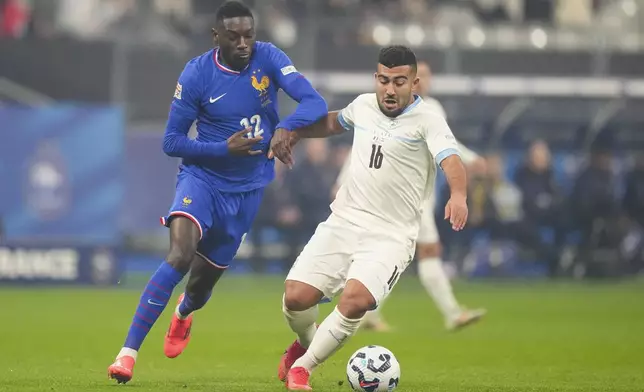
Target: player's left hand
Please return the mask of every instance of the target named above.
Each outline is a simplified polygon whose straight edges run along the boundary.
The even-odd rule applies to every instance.
[[[448,201],[445,208],[445,215],[444,219],[449,221],[454,231],[461,231],[464,227],[467,221],[468,215],[468,209],[466,200],[465,196],[456,195],[452,195]]]
[[[290,168],[292,168],[294,161],[292,154],[293,146],[300,140],[296,132],[291,132],[282,128],[278,128],[275,132],[271,140],[268,156],[269,159],[278,158],[281,162],[285,164]]]

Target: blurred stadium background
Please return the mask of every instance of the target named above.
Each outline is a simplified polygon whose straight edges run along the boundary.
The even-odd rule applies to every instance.
[[[259,39],[271,41],[286,51],[301,72],[311,79],[334,110],[343,107],[359,93],[372,91],[372,76],[379,46],[395,42],[412,46],[420,59],[430,61],[433,73],[432,94],[445,106],[453,132],[465,144],[486,157],[487,164],[470,171],[470,226],[457,235],[439,224],[449,271],[470,281],[485,278],[516,280],[626,279],[630,282],[565,294],[561,286],[546,283],[521,298],[539,312],[537,296],[550,305],[575,298],[552,317],[584,308],[583,297],[604,307],[595,316],[616,320],[615,335],[635,333],[637,341],[627,343],[636,351],[619,357],[630,364],[642,359],[642,292],[637,279],[644,267],[644,0],[246,0],[255,11]],[[35,282],[135,287],[157,267],[167,248],[167,230],[157,223],[171,202],[178,162],[162,154],[161,145],[167,112],[177,78],[186,61],[211,47],[210,29],[219,0],[0,0],[0,287],[11,284],[26,287]],[[266,314],[285,335],[285,326],[279,324],[279,282],[319,221],[327,218],[333,183],[350,148],[351,134],[333,139],[310,141],[299,146],[297,165],[292,171],[279,167],[253,231],[248,236],[229,275],[259,273],[262,277],[236,277],[234,283],[260,278],[259,287],[275,291]],[[512,330],[509,313],[530,318],[522,305],[495,291],[489,283],[461,283],[464,298],[497,310],[497,317]],[[116,322],[105,324],[112,349],[117,349],[137,293],[99,290],[87,298],[115,298],[127,307]],[[6,314],[22,314],[41,292],[10,289],[0,293],[18,298]],[[59,291],[45,291],[62,310],[69,301],[88,310],[93,304],[78,305],[79,298]],[[455,354],[444,363],[432,358],[431,365],[445,371],[437,383],[448,386],[450,360],[463,361],[463,356]],[[109,349],[96,351],[99,366],[86,365],[93,372],[112,358]],[[412,284],[399,298],[418,302],[419,288]],[[641,387],[642,379],[614,360],[628,380]],[[227,283],[221,291],[234,292],[250,285]],[[283,115],[295,106],[286,96],[280,101]],[[573,383],[589,375],[573,373],[567,381]],[[522,293],[521,284],[511,284],[508,293]],[[26,312],[35,325],[41,321],[34,312]],[[476,345],[474,335],[461,346]],[[585,390],[604,390],[589,382]],[[606,336],[590,334],[588,343]],[[444,200],[444,179],[437,190]],[[601,358],[601,348],[587,356]],[[470,361],[491,361],[474,355]],[[156,376],[168,377],[155,367]]]

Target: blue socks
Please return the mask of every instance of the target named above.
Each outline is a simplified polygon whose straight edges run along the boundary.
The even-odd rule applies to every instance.
[[[165,308],[169,300],[176,285],[181,282],[185,274],[176,270],[166,262],[163,262],[150,279],[141,296],[140,301],[130,327],[124,346],[138,351],[149,331]]]

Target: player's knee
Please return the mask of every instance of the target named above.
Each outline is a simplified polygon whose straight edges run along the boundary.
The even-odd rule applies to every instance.
[[[173,243],[170,248],[170,250],[166,258],[167,262],[176,269],[180,271],[185,271],[187,272],[190,268],[191,263],[196,251],[195,247],[190,245],[175,244]]]
[[[416,253],[419,261],[427,258],[441,258],[442,247],[440,243],[431,243],[429,244],[417,244],[417,251]]]
[[[363,317],[367,311],[375,309],[377,304],[376,300],[369,290],[360,282],[351,279],[347,284],[340,298],[338,305],[338,311],[346,317],[350,319],[358,319]]]
[[[287,280],[285,283],[284,304],[285,308],[292,311],[304,311],[318,304],[323,295],[319,290],[307,284],[296,281]]]

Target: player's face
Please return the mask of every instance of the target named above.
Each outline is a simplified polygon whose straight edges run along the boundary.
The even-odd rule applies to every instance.
[[[412,90],[416,88],[418,84],[418,80],[416,73],[412,67],[408,65],[390,68],[388,68],[381,64],[378,64],[377,72],[375,73],[376,85],[376,93],[380,109],[382,113],[389,117],[395,117],[401,114],[407,106],[411,103],[413,95]]]
[[[417,68],[417,75],[419,79],[419,83],[417,89],[417,93],[422,96],[428,96],[430,91],[431,75],[431,70],[428,64],[424,62],[419,62]]]
[[[222,57],[227,65],[236,70],[241,70],[247,66],[250,60],[255,40],[254,20],[250,17],[237,17],[233,18],[225,19],[213,30],[215,44],[219,46]]]

